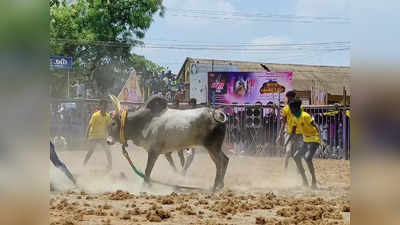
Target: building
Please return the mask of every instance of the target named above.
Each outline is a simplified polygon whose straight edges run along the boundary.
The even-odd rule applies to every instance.
[[[208,59],[192,58],[187,57],[178,74],[178,79],[185,84],[185,97],[188,101],[191,92],[202,92],[207,91],[205,85],[194,85],[190,86],[190,84],[196,82],[199,84],[207,83],[207,73],[213,71],[241,71],[246,72],[250,71],[261,72],[266,70],[280,72],[293,72],[293,86],[299,97],[306,101],[312,101],[312,90],[318,90],[326,93],[327,97],[327,103],[343,103],[344,89],[347,97],[346,99],[346,103],[350,103],[351,87],[351,72],[350,67],[334,66],[320,66],[308,65],[286,64],[281,64],[258,62],[235,61]],[[205,102],[202,98],[198,103]],[[263,64],[266,68],[260,65]]]

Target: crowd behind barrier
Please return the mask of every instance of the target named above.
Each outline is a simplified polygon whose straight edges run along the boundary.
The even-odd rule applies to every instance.
[[[251,105],[226,104],[214,106],[224,111],[228,115],[226,140],[224,145],[231,153],[236,154],[263,156],[283,156],[284,152],[282,146],[275,143],[281,124],[281,110],[283,106],[278,106],[273,104],[261,105]],[[78,149],[82,147],[85,139],[85,134],[88,122],[92,113],[96,111],[99,100],[79,99],[72,100],[54,100],[51,104],[51,116],[50,131],[51,137],[55,144],[58,148]],[[321,136],[326,144],[325,148],[320,147],[314,156],[319,158],[350,159],[350,128],[349,107],[345,107],[334,105],[324,105],[322,106],[303,106],[305,111],[311,114],[322,131]],[[123,108],[133,111],[143,104],[135,103],[121,102]],[[188,109],[192,107],[189,103],[169,103],[170,108]],[[113,113],[113,108],[109,103],[107,111]],[[207,106],[202,104],[195,107]]]

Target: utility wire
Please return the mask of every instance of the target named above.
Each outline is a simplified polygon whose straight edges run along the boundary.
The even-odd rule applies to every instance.
[[[57,44],[68,43],[72,43],[86,45],[95,45],[117,47],[125,47],[148,48],[163,49],[186,50],[199,50],[204,51],[204,50],[227,51],[246,51],[250,52],[269,51],[280,51],[303,50],[308,50],[325,51],[336,50],[334,51],[343,50],[350,50],[350,42],[331,42],[309,43],[292,43],[272,44],[238,45],[211,45],[197,44],[199,45],[191,44],[168,44],[146,43],[139,45],[135,46],[128,43],[124,43],[111,41],[84,41],[69,39],[53,39],[55,38],[49,40]]]
[[[350,18],[346,17],[332,16],[304,16],[285,14],[274,14],[261,12],[251,13],[246,12],[230,11],[215,10],[195,9],[185,9],[171,8],[167,8],[168,11],[172,11],[187,12],[200,14],[211,15],[230,15],[248,17],[272,18],[287,18],[304,19],[309,18],[307,19],[321,20],[334,19],[339,20],[350,21]]]
[[[227,11],[209,10],[178,9],[174,8],[167,8],[167,15],[179,17],[183,17],[201,19],[207,19],[216,20],[224,22],[241,22],[239,21],[248,22],[276,22],[299,23],[320,23],[343,24],[350,24],[351,21],[350,18],[345,17],[323,16],[308,16],[284,15],[271,14],[261,13],[248,13]],[[168,11],[171,11],[171,14],[168,14]]]

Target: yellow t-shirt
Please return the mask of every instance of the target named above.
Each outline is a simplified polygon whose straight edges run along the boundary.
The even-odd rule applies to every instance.
[[[287,118],[286,129],[286,130],[290,135],[292,132],[293,128],[293,124],[292,119],[294,116],[291,112],[289,107],[287,104],[282,110],[282,115]],[[296,134],[300,134],[302,133],[298,130],[296,130]],[[303,110],[303,108],[301,105],[301,109]]]
[[[314,120],[312,116],[306,112],[302,111],[302,112],[299,118],[293,116],[292,120],[293,126],[296,126],[296,131],[300,131],[303,136],[304,142],[313,142],[320,143],[320,139],[318,131],[318,129],[311,124]]]
[[[91,139],[105,139],[106,137],[106,133],[107,125],[110,123],[111,119],[110,115],[107,113],[104,114],[106,115],[102,115],[100,111],[96,111],[91,117],[89,124],[90,128],[88,138]]]

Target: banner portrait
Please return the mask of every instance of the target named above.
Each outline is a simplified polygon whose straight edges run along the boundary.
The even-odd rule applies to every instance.
[[[231,104],[235,103],[240,104],[254,104],[258,102],[265,104],[269,102],[276,103],[283,102],[284,100],[285,93],[293,89],[292,72],[208,72],[208,99],[210,104]]]
[[[122,101],[134,103],[142,103],[144,102],[144,98],[141,87],[140,82],[140,76],[136,75],[136,72],[132,72],[127,80],[118,97],[119,100]]]

